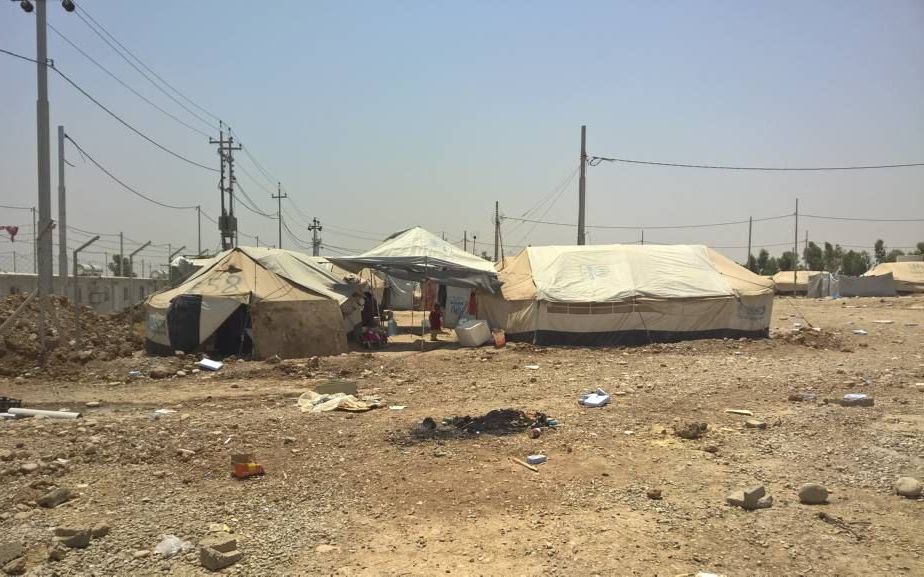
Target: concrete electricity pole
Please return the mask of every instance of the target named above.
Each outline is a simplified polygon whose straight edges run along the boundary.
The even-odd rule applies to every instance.
[[[494,254],[494,263],[499,262],[500,229],[499,208],[499,201],[495,201],[495,231]]]
[[[65,136],[64,127],[60,125],[58,127],[58,211],[59,217],[57,226],[59,234],[59,277],[61,281],[61,294],[67,295],[68,266],[67,261],[66,195],[65,182],[65,163],[64,148]]]
[[[220,158],[220,180],[219,185],[221,197],[221,213],[219,217],[219,228],[221,236],[222,250],[227,250],[236,246],[237,234],[237,220],[234,214],[234,187],[235,181],[233,169],[233,152],[241,149],[241,145],[233,146],[233,137],[229,135],[226,140],[224,136],[223,123],[220,122],[220,138],[216,140],[210,138],[210,143],[219,145],[218,153]],[[228,175],[226,180],[225,174],[226,164]]]
[[[586,144],[586,125],[581,125],[581,146],[580,161],[579,184],[579,207],[578,224],[577,245],[585,245],[586,241],[585,230],[586,187],[586,167],[587,163]]]
[[[314,257],[320,256],[320,250],[321,240],[318,234],[323,228],[319,220],[315,217],[312,221],[312,224],[307,227],[312,233],[312,253]]]
[[[287,198],[287,194],[281,192],[281,183],[277,183],[277,195],[271,195],[271,198],[276,199],[277,201],[278,237],[278,248],[282,249],[282,227],[283,225],[281,207],[281,201],[283,198]]]

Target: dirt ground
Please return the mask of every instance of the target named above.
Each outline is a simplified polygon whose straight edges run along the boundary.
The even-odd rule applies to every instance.
[[[167,533],[195,544],[210,533],[210,524],[226,524],[237,538],[243,559],[223,572],[232,575],[430,576],[435,575],[603,575],[674,576],[706,571],[729,576],[924,575],[924,501],[896,496],[892,483],[900,476],[924,477],[924,297],[827,301],[776,298],[771,339],[756,341],[701,341],[623,349],[541,348],[525,345],[464,350],[449,342],[421,350],[415,336],[403,335],[385,351],[279,363],[231,362],[218,373],[191,373],[189,360],[171,359],[168,372],[187,371],[185,377],[126,379],[127,371],[161,361],[137,358],[89,362],[81,379],[60,381],[38,376],[0,379],[0,394],[22,399],[30,407],[82,410],[82,420],[25,419],[0,423],[0,543],[23,543],[27,570],[34,575],[203,575],[196,547],[168,559],[150,552]],[[522,430],[501,434],[414,435],[422,419],[483,414],[499,407],[544,413],[561,422],[535,439]],[[381,395],[390,407],[363,413],[301,413],[295,405],[298,395],[331,378],[354,379],[363,395]],[[109,534],[52,562],[47,557],[55,526],[102,523],[111,526]],[[772,508],[748,511],[725,504],[727,494],[760,483],[774,499]],[[229,477],[230,454],[253,450],[268,473],[243,482]],[[800,505],[796,490],[805,482],[823,483],[831,492],[828,505]],[[55,486],[73,489],[78,497],[55,508],[38,507],[34,500]],[[599,386],[614,396],[604,408],[582,408],[578,396]],[[823,402],[856,391],[874,396],[873,407],[847,407]],[[672,434],[673,425],[708,422],[704,437],[688,441]],[[511,461],[538,452],[549,457],[535,473]],[[815,392],[815,401],[790,402],[791,393]],[[745,427],[750,417],[767,423],[765,429]],[[754,417],[726,413],[728,408],[751,410]],[[661,489],[661,500],[647,498],[648,489]],[[39,464],[37,472],[21,472],[27,463]]]

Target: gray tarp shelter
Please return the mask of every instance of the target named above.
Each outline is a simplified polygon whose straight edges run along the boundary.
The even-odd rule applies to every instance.
[[[892,273],[869,277],[865,276],[856,277],[826,273],[821,273],[809,278],[807,296],[816,298],[829,297],[879,297],[896,296],[896,285]]]
[[[493,294],[500,286],[493,263],[468,253],[420,227],[416,227],[392,235],[380,245],[360,255],[348,257],[326,257],[329,261],[346,270],[354,272],[367,268],[378,270],[398,279],[421,282],[427,279],[448,286],[479,289]]]

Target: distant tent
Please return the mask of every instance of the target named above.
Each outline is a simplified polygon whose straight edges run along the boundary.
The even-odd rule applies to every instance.
[[[335,278],[303,254],[285,250],[247,247],[238,247],[217,255],[177,287],[152,295],[147,301],[146,349],[151,353],[170,354],[175,350],[215,352],[220,355],[251,355],[255,358],[265,358],[275,355],[285,358],[337,354],[347,350],[343,316],[340,305],[345,303],[357,288]]]
[[[703,246],[677,245],[669,246],[595,245],[529,247],[501,267],[498,275],[503,284],[499,295],[478,293],[478,313],[493,327],[504,328],[508,339],[544,344],[605,346],[719,337],[764,337],[768,335],[773,300],[772,282],[745,269],[713,250]]]
[[[429,279],[443,285],[477,289],[493,292],[498,288],[495,269],[492,263],[468,253],[419,226],[394,234],[380,245],[360,255],[348,257],[326,257],[329,261],[349,271],[356,272],[367,267],[372,268],[399,279],[421,282]]]
[[[917,293],[924,292],[924,262],[897,262],[893,263],[881,263],[863,275],[873,277],[891,273],[895,281],[896,289],[899,293]]]
[[[795,272],[795,282],[793,271],[789,271],[780,271],[773,275],[772,278],[774,285],[774,289],[777,294],[790,294],[794,293],[801,294],[805,294],[808,289],[809,280],[814,276],[824,271],[812,271],[800,270]]]
[[[831,297],[883,297],[896,295],[896,287],[891,273],[872,277],[863,276],[857,277],[842,275],[836,275],[825,272],[810,277],[806,296],[814,298]]]

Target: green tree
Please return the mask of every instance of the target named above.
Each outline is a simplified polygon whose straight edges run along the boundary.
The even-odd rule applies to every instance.
[[[753,254],[749,254],[747,260],[746,267],[750,272],[758,273],[759,269],[757,261]]]
[[[758,270],[761,274],[774,274],[772,273],[767,273],[767,268],[770,257],[769,252],[765,249],[761,249],[758,256],[757,260],[757,264]]]
[[[924,241],[920,242],[918,242],[916,246],[917,247],[915,253],[920,255],[924,255]]]
[[[869,270],[871,263],[870,255],[867,251],[857,252],[850,250],[843,256],[841,267],[843,274],[850,276],[859,276]]]
[[[769,257],[766,262],[765,267],[761,270],[762,274],[771,276],[779,272],[780,268],[777,259],[774,257]]]
[[[817,244],[812,241],[810,241],[803,252],[803,259],[806,264],[807,269],[816,271],[823,270],[824,265],[824,261],[822,249]],[[826,242],[826,249],[830,245]]]
[[[904,256],[905,252],[899,249],[894,249],[889,251],[885,258],[885,262],[896,262],[898,256]]]
[[[130,261],[129,257],[121,257],[117,254],[112,256],[112,262],[108,263],[108,267],[113,276],[128,276],[130,277],[135,276],[131,270]]]
[[[797,262],[797,256],[794,252],[790,251],[786,251],[776,260],[780,270],[786,271],[790,271],[795,269]]]
[[[876,264],[881,264],[879,263],[885,262],[886,256],[886,250],[883,239],[876,239],[874,246],[874,252]]]
[[[830,272],[837,272],[840,268],[844,253],[842,247],[839,245],[831,245],[831,243],[825,242],[823,254],[823,268],[811,270],[824,270]]]

